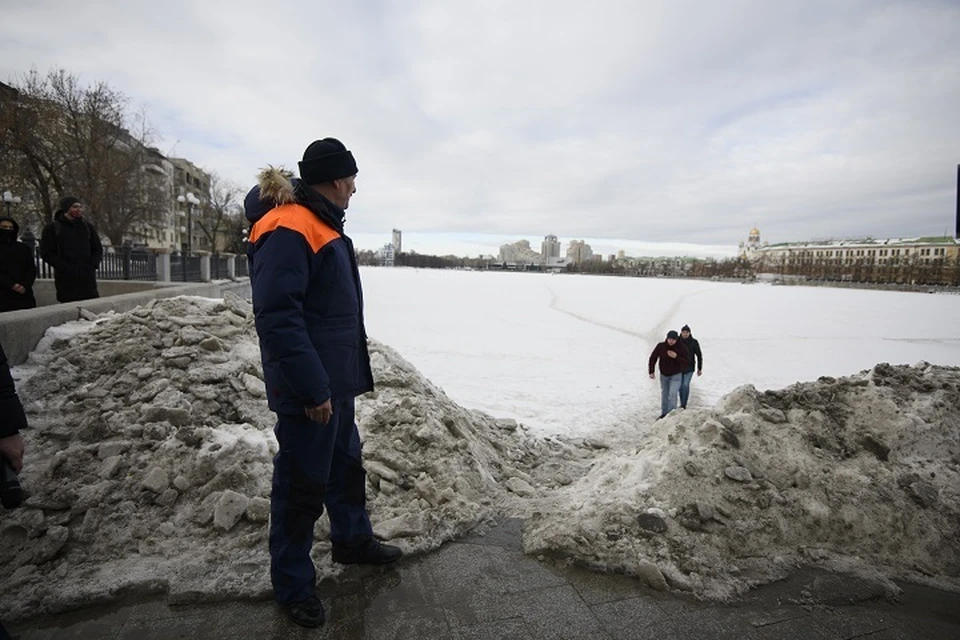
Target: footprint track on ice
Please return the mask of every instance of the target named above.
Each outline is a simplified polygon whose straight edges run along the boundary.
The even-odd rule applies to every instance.
[[[673,304],[664,312],[657,324],[647,331],[637,331],[626,329],[622,327],[602,322],[556,306],[560,298],[550,286],[545,286],[551,295],[549,308],[553,310],[567,315],[585,323],[649,341],[654,340],[658,343],[666,333],[670,320],[677,311],[682,303],[691,297],[708,291],[710,289],[703,289],[685,294],[674,300]]]

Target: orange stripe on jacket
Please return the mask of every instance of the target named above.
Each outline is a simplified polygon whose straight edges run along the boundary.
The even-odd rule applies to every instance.
[[[248,242],[255,243],[264,235],[281,227],[296,231],[302,235],[315,253],[328,243],[340,237],[340,234],[320,220],[317,216],[304,206],[297,204],[288,204],[274,208],[254,224]]]

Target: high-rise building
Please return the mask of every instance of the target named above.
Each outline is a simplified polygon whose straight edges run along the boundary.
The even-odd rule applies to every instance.
[[[583,240],[572,240],[568,245],[566,254],[569,262],[578,265],[590,261],[593,257],[592,247]]]
[[[499,257],[501,262],[513,264],[539,264],[541,260],[540,255],[530,247],[529,241],[524,239],[514,243],[502,245],[500,248]]]
[[[402,252],[402,231],[398,229],[392,229],[392,245],[395,253],[398,254]]]
[[[551,234],[544,237],[541,248],[541,264],[550,264],[556,261],[556,259],[560,257],[561,246],[557,236]]]

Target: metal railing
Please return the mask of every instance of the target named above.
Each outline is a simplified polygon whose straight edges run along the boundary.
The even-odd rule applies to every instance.
[[[201,265],[201,258],[198,256],[186,256],[180,253],[175,253],[170,255],[171,275],[171,281],[196,282],[202,282]]]
[[[229,268],[229,257],[216,254],[212,254],[210,257],[210,264],[211,278],[214,280],[225,279],[230,277]]]
[[[234,257],[235,265],[235,273],[236,277],[245,277],[249,276],[248,265],[248,261],[247,256],[243,255],[238,255]]]
[[[153,281],[157,280],[157,258],[155,254],[144,249],[128,247],[121,247],[117,252],[105,252],[97,272],[97,278],[101,280],[122,280]],[[34,257],[38,278],[54,278],[54,269],[41,258],[39,246],[34,248]]]
[[[105,253],[97,273],[98,279],[111,280],[122,280],[153,281],[157,280],[157,264],[156,255],[143,249],[126,247],[122,247],[117,253]]]

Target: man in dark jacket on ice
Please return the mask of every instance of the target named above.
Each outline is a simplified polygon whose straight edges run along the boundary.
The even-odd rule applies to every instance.
[[[688,361],[682,372],[679,394],[681,408],[686,408],[689,399],[690,389],[690,384],[695,370],[697,376],[702,375],[703,356],[699,342],[696,338],[693,337],[689,325],[684,325],[681,329],[679,342],[686,349],[688,356]]]
[[[343,233],[344,212],[355,190],[356,163],[351,152],[337,139],[327,138],[309,144],[299,165],[301,179],[291,183],[289,174],[273,169],[265,170],[245,200],[246,215],[252,224],[248,251],[256,329],[259,335],[268,403],[279,419],[275,429],[280,449],[274,461],[270,532],[271,576],[275,598],[297,624],[312,628],[324,623],[324,610],[315,593],[315,569],[310,557],[314,526],[326,506],[330,522],[333,561],[348,564],[385,564],[399,559],[402,550],[376,541],[366,509],[365,478],[354,411],[355,397],[374,388],[363,318],[362,290],[352,241]]]
[[[57,300],[62,303],[90,299],[99,297],[96,278],[96,272],[103,257],[103,248],[96,229],[93,224],[85,219],[83,204],[76,197],[68,196],[61,199],[53,221],[44,228],[41,237],[40,246],[42,259],[54,268],[55,284]]]
[[[662,418],[676,408],[682,373],[688,362],[688,355],[686,349],[679,342],[679,334],[672,330],[667,333],[666,340],[658,344],[652,352],[648,363],[649,375],[651,379],[655,379],[655,366],[659,360],[661,390],[661,414],[658,418]]]

